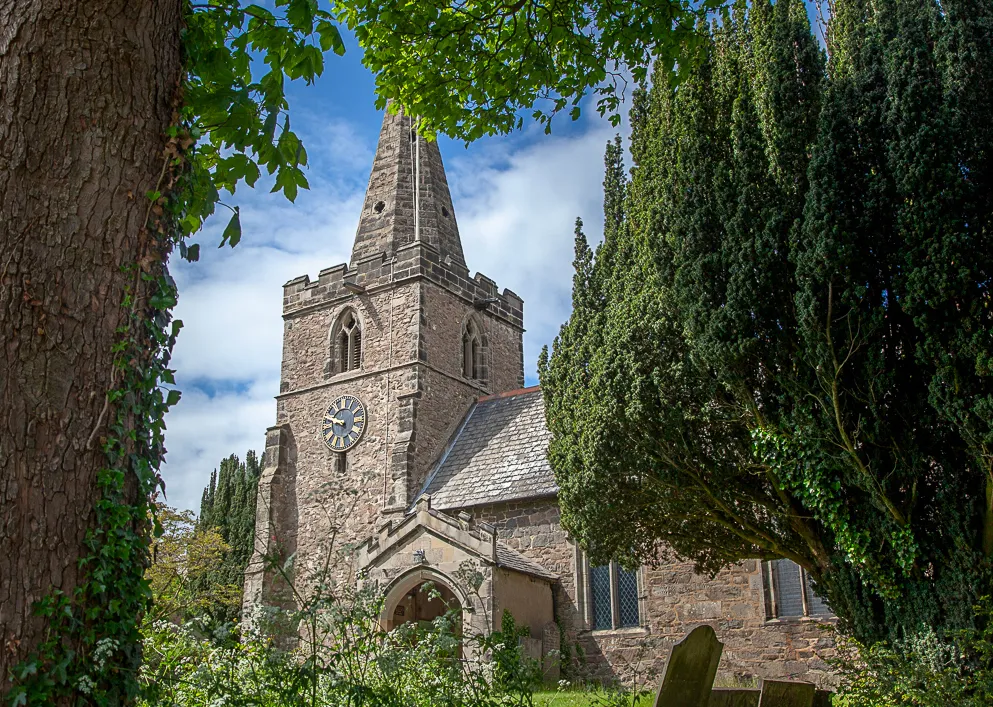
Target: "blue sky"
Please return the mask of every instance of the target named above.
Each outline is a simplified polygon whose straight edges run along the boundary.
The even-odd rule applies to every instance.
[[[201,260],[193,265],[174,258],[171,268],[181,290],[176,315],[185,323],[172,359],[183,398],[167,417],[167,458],[163,469],[169,505],[198,511],[201,491],[222,457],[252,449],[262,452],[265,429],[274,423],[281,350],[281,287],[283,282],[348,260],[383,115],[374,108],[374,79],[361,64],[361,52],[350,39],[345,57],[328,56],[324,76],[313,85],[293,84],[289,90],[291,124],[308,149],[310,190],[301,192],[294,205],[268,191],[272,184],[261,179],[255,190],[243,188],[224,202],[242,208],[243,239],[235,249],[216,247],[230,211],[222,208],[194,241],[201,243]],[[582,216],[591,242],[599,240],[602,230],[602,159],[605,144],[617,131],[588,104],[580,121],[556,120],[550,137],[534,124],[511,136],[484,139],[468,147],[443,137],[439,138],[468,265],[521,295],[525,302],[525,365],[528,384],[536,383],[535,362],[542,345],[549,343],[569,313],[574,218]]]

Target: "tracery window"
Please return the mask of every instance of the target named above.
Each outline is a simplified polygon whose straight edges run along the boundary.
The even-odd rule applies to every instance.
[[[783,559],[764,563],[767,615],[771,618],[830,617],[834,615],[823,599],[814,592],[810,577],[804,569],[791,560]]]
[[[335,346],[337,353],[337,372],[345,372],[360,369],[362,357],[362,336],[361,327],[355,312],[349,309],[342,314],[336,329]]]
[[[628,571],[615,562],[605,565],[591,566],[585,561],[585,557],[581,555],[579,575],[580,589],[585,598],[586,624],[594,631],[639,627],[641,623],[641,615],[638,576],[638,571]]]
[[[463,332],[463,376],[473,380],[480,380],[484,378],[483,371],[483,355],[481,338],[478,326],[474,320],[470,318],[466,322]]]

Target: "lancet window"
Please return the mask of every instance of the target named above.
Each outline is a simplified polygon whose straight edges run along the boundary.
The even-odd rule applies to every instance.
[[[362,360],[362,335],[361,326],[355,312],[349,309],[342,314],[336,328],[335,345],[337,360],[337,371],[340,373],[360,369]]]
[[[482,339],[478,324],[471,317],[465,324],[462,341],[463,347],[463,373],[464,377],[475,380],[481,380],[485,377],[483,371],[483,350]]]

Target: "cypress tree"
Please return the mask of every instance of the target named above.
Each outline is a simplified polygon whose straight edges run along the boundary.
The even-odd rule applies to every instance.
[[[200,589],[207,590],[211,586],[242,586],[244,573],[254,548],[255,515],[257,488],[261,472],[258,456],[253,450],[248,450],[243,463],[235,453],[222,460],[218,468],[212,472],[210,481],[202,496],[201,509],[197,524],[197,531],[216,530],[229,547],[221,563],[211,572],[205,574],[200,580],[203,585]],[[213,618],[219,621],[236,619],[221,607],[215,607]]]

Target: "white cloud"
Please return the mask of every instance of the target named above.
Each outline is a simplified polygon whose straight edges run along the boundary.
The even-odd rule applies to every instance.
[[[281,298],[283,282],[348,260],[375,147],[375,137],[363,140],[353,125],[304,114],[295,124],[309,150],[311,191],[302,192],[292,206],[260,184],[258,190],[240,190],[229,202],[241,204],[243,240],[236,248],[215,248],[229,214],[219,213],[197,239],[202,245],[200,263],[174,262],[172,268],[181,290],[176,315],[185,322],[173,359],[183,397],[168,417],[166,480],[170,505],[197,510],[202,490],[219,461],[233,452],[242,457],[249,448],[262,452],[265,429],[275,421],[282,337]],[[585,219],[588,238],[598,240],[602,229],[602,158],[604,146],[615,132],[605,121],[584,120],[569,136],[513,136],[489,142],[458,154],[450,142],[443,147],[468,265],[525,298],[526,374],[534,381],[535,359],[542,344],[549,343],[569,313],[572,270],[573,225],[576,215]]]
[[[551,342],[571,310],[571,285],[575,218],[582,217],[587,238],[595,244],[602,236],[603,149],[616,132],[606,121],[590,120],[579,134],[567,137],[545,136],[509,154],[495,145],[480,154],[453,158],[449,178],[456,191],[456,206],[461,236],[469,265],[497,281],[499,288],[507,287],[523,297],[525,318],[525,371],[529,382],[535,382],[537,356],[542,346]]]
[[[245,389],[238,389],[210,396],[195,387],[185,386],[181,402],[169,415],[167,421],[167,433],[168,463],[163,470],[166,486],[167,503],[174,506],[198,511],[202,490],[209,481],[210,472],[218,466],[221,459],[235,453],[243,460],[247,449],[263,452],[265,429],[273,424],[275,417],[275,406],[273,398],[278,389],[278,376],[257,379]]]

